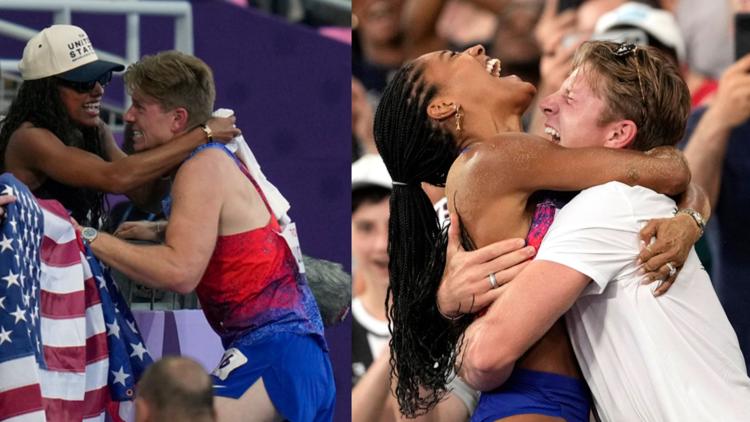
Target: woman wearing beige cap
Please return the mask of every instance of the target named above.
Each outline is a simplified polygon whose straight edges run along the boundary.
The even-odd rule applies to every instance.
[[[110,130],[100,118],[100,108],[104,89],[115,71],[122,71],[124,66],[98,58],[87,35],[81,28],[70,25],[54,25],[43,30],[27,43],[19,68],[24,81],[1,124],[0,133],[0,170],[10,172],[27,185],[37,197],[55,199],[61,202],[81,224],[100,226],[106,217],[104,210],[104,192],[124,193],[141,206],[158,202],[156,183],[160,176],[186,158],[191,151],[208,140],[228,141],[240,133],[234,126],[234,117],[211,119],[164,146],[128,157],[116,144]]]

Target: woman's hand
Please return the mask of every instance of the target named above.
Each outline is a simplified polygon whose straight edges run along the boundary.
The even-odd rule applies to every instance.
[[[440,287],[437,293],[437,303],[439,311],[448,319],[457,318],[464,314],[477,312],[491,304],[501,291],[495,288],[512,280],[528,263],[535,253],[534,247],[524,247],[525,241],[519,238],[503,240],[469,252],[463,249],[460,242],[460,226],[457,218],[451,214],[451,224],[449,228],[446,265]],[[489,276],[494,274],[494,280]]]
[[[654,296],[659,296],[667,292],[674,283],[692,248],[702,234],[700,229],[692,217],[683,212],[671,218],[657,219],[651,220],[640,232],[641,243],[642,247],[638,260],[643,264],[644,278],[644,283],[659,282],[654,291]]]
[[[160,242],[166,225],[166,222],[162,221],[128,221],[121,224],[112,235],[122,239],[139,240],[155,242]]]
[[[241,134],[241,130],[235,127],[236,117],[233,115],[228,117],[213,117],[206,122],[205,124],[210,130],[212,134],[212,140],[225,144]]]

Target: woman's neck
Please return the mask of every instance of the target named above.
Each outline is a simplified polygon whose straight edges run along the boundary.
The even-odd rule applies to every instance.
[[[493,135],[504,133],[515,132],[523,132],[523,127],[521,117],[518,115],[515,114],[504,117],[506,118],[493,118],[492,122],[493,124]]]
[[[472,119],[464,117],[465,129],[461,135],[462,140],[461,145],[468,145],[477,141],[490,138],[502,133],[515,132],[522,132],[523,128],[522,124],[521,117],[518,113],[513,113],[503,109],[503,112],[496,112],[489,107],[485,107]]]

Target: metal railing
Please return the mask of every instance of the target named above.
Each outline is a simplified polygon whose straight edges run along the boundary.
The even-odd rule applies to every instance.
[[[173,17],[175,21],[174,30],[174,45],[176,49],[189,54],[193,54],[193,25],[192,6],[187,1],[89,0],[0,0],[0,10],[39,12],[53,12],[54,24],[72,24],[72,12],[91,14],[113,14],[126,16],[126,31],[125,35],[126,53],[124,57],[97,48],[97,55],[102,59],[125,64],[135,63],[140,57],[140,16],[144,15]],[[29,28],[0,18],[0,35],[25,42],[38,33],[39,29]],[[104,104],[109,113],[108,123],[112,123],[112,131],[121,132],[121,116],[130,103],[130,96],[124,95],[124,103],[120,105]],[[5,79],[5,73],[16,71],[20,59],[0,58],[0,71]],[[8,104],[0,103],[0,109],[5,109]],[[4,88],[6,84],[4,79],[0,83]],[[6,97],[4,92],[0,100]]]

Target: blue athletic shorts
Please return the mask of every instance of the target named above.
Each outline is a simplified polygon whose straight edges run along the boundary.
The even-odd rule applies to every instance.
[[[585,383],[579,379],[551,373],[516,368],[510,378],[500,388],[487,392],[482,392],[476,409],[472,417],[471,422],[487,422],[514,415],[537,414],[564,418],[567,422],[588,422],[591,404],[590,393]]]
[[[312,336],[284,333],[277,333],[268,338],[250,345],[245,345],[237,342],[227,349],[218,367],[212,373],[215,395],[237,399],[249,389],[261,377],[266,390],[274,406],[285,419],[294,422],[316,421],[328,422],[332,420],[335,401],[335,387],[332,369],[328,354]]]

